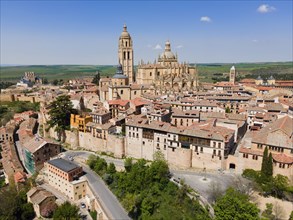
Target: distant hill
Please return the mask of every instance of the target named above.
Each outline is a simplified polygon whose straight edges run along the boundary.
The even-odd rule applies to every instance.
[[[212,82],[226,80],[228,79],[228,74],[230,70],[231,66],[235,66],[238,73],[238,80],[245,78],[257,78],[259,75],[266,78],[272,75],[277,79],[289,79],[293,80],[293,62],[268,62],[266,63],[234,63],[229,64],[227,63],[223,64],[219,63],[201,64],[197,64],[199,75],[199,79],[203,82]],[[57,79],[67,80],[71,78],[95,76],[97,70],[101,72],[101,76],[111,76],[115,74],[116,69],[116,65],[30,65],[26,66],[0,66],[0,75],[1,81],[6,81],[17,82],[24,73],[30,71],[43,78],[46,78],[50,81]]]

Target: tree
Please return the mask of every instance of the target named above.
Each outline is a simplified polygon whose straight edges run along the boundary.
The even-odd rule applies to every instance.
[[[289,215],[289,220],[293,220],[293,211],[292,209],[290,216]]]
[[[98,71],[97,70],[96,74],[93,79],[92,82],[93,83],[97,85],[99,85],[100,77],[100,72]]]
[[[274,219],[273,210],[273,204],[271,203],[266,203],[266,209],[263,211],[262,216],[263,217],[267,219]]]
[[[268,160],[267,164],[268,162],[267,167],[268,165],[267,170],[267,175],[270,177],[274,176],[273,175],[273,161],[272,154],[270,151],[269,155]]]
[[[60,206],[58,206],[53,215],[53,219],[56,220],[75,220],[80,219],[80,216],[78,212],[79,212],[79,208],[75,205],[69,204],[71,203],[67,201]]]
[[[274,220],[280,220],[284,219],[285,214],[284,210],[281,205],[277,202],[274,203],[273,211],[275,215],[274,216]]]
[[[51,202],[47,204],[46,205],[43,209],[42,209],[40,214],[44,217],[46,218],[50,218],[52,217],[55,210],[56,210],[57,206],[55,202]]]
[[[51,106],[49,111],[50,119],[48,122],[49,126],[49,128],[54,127],[55,127],[55,130],[57,133],[60,141],[61,137],[63,137],[62,141],[64,141],[65,135],[65,130],[70,128],[70,115],[73,111],[73,105],[71,101],[70,102],[70,97],[66,95],[61,95],[63,96],[58,96],[56,100],[51,103]]]
[[[224,191],[219,183],[217,182],[212,181],[209,186],[209,188],[208,192],[209,196],[208,198],[212,204],[213,203],[216,202],[222,195],[223,197]]]
[[[280,198],[283,198],[284,196],[284,191],[286,191],[289,185],[289,181],[288,177],[278,174],[273,178],[272,185],[272,194]]]
[[[270,180],[272,176],[273,172],[273,168],[272,157],[271,152],[269,157],[268,152],[268,148],[266,147],[263,154],[263,158],[261,168],[261,182],[264,183]]]
[[[259,210],[255,204],[249,202],[249,200],[248,196],[241,193],[237,191],[232,188],[228,188],[224,196],[217,200],[216,204],[214,208],[216,218],[214,219],[219,220],[225,220],[229,219],[238,220],[247,219],[254,220],[258,220],[259,218],[258,213],[259,215]]]
[[[46,85],[49,83],[47,78],[44,78],[43,80],[43,84]]]
[[[110,163],[107,169],[107,173],[112,174],[116,173],[116,168],[114,164],[115,163]]]
[[[57,86],[59,82],[58,79],[54,79],[52,82],[52,84],[56,86],[56,84]]]
[[[231,109],[228,107],[226,107],[225,112],[226,113],[231,113]]]
[[[132,158],[126,158],[124,161],[124,166],[126,171],[129,172],[131,171],[132,167]]]

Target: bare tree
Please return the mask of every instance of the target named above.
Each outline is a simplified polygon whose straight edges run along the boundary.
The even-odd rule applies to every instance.
[[[232,183],[232,187],[238,191],[249,196],[249,198],[251,198],[255,188],[256,187],[254,183],[249,180],[246,179],[240,176],[237,176]]]
[[[277,202],[275,202],[273,208],[274,216],[274,220],[280,220],[285,219],[285,212],[281,205]]]
[[[220,198],[223,194],[224,196],[224,191],[220,184],[220,183],[213,181],[212,181],[209,186],[209,190],[208,188],[207,193],[209,194],[208,199],[210,203],[212,203],[216,202],[218,198]]]

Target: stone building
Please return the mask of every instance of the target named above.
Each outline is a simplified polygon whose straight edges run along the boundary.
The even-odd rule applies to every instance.
[[[203,163],[209,163],[208,169],[216,169],[220,168],[224,169],[226,166],[226,160],[230,151],[234,149],[234,131],[231,129],[216,125],[216,120],[195,125],[177,127],[173,126],[169,123],[155,120],[151,121],[145,116],[128,116],[126,123],[126,141],[125,152],[127,156],[138,158],[143,158],[149,160],[153,160],[153,154],[158,151],[161,151],[168,163],[179,167],[186,168],[193,167],[202,168]]]
[[[84,179],[83,172],[83,168],[69,161],[67,161],[63,159],[58,158],[58,159],[51,160],[46,163],[48,183],[55,188],[66,195],[66,196],[72,200],[78,200],[85,197],[86,195],[88,186],[87,185],[87,181],[85,177]]]
[[[171,49],[171,45],[168,40],[165,45],[165,51],[158,57],[158,61],[151,64],[149,63],[145,64],[142,60],[138,65],[136,77],[136,82],[139,84],[145,84],[154,85],[156,89],[165,94],[168,91],[173,91],[177,92],[185,90],[193,90],[197,88],[197,73],[196,68],[191,66],[186,63],[179,63],[178,60],[177,53],[175,56]]]

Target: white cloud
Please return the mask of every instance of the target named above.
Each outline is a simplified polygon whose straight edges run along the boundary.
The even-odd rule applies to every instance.
[[[261,5],[260,5],[257,10],[259,13],[268,13],[276,10],[276,8],[272,6],[265,4]]]
[[[176,46],[177,49],[179,49],[183,47],[183,45],[180,45]]]
[[[210,17],[206,16],[204,16],[200,18],[200,21],[205,22],[211,22],[212,21]]]
[[[258,41],[259,40],[256,39],[252,40],[252,42],[257,43]]]
[[[162,49],[161,45],[157,44],[153,49],[158,50]]]

